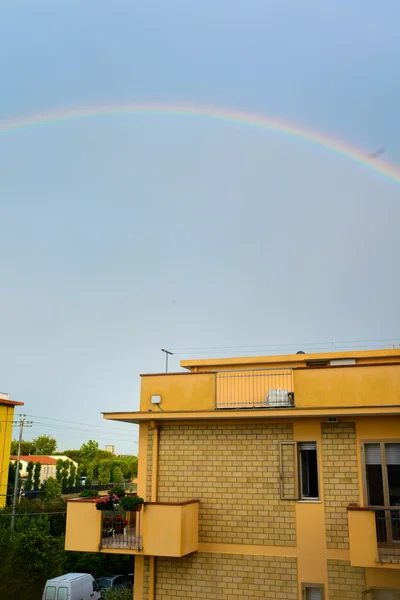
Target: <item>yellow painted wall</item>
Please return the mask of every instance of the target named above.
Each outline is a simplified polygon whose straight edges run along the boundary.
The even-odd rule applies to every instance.
[[[12,436],[12,422],[14,418],[14,407],[0,404],[0,508],[5,505],[6,499],[8,476],[8,472],[10,457],[10,448]]]
[[[194,503],[190,504],[182,505],[182,528],[181,551],[183,555],[185,555],[198,549],[198,536],[199,520],[198,516],[199,512],[199,503]]]
[[[400,405],[400,365],[380,366],[346,367],[335,367],[320,369],[299,369],[294,371],[294,381],[295,403],[296,408],[309,407],[347,406]]]
[[[191,503],[193,504],[181,505],[147,504],[144,506],[143,525],[143,551],[144,555],[178,557],[198,549],[198,503]]]
[[[181,506],[154,505],[148,504],[144,506],[143,525],[143,550],[146,555],[163,556],[181,556]]]
[[[383,570],[379,568],[365,568],[366,582],[366,589],[373,587],[382,588],[387,588],[400,589],[400,570]]]
[[[141,380],[141,391],[140,410],[146,412],[150,410],[158,414],[161,408],[164,411],[214,410],[215,406],[215,374],[183,374],[170,374],[143,376]],[[155,405],[151,403],[151,395],[159,395],[163,398],[159,408]]]
[[[86,502],[71,500],[67,503],[67,514],[65,544],[65,549],[70,550],[86,552],[98,552],[101,535],[101,519],[102,515],[101,511],[97,510],[94,501]]]
[[[141,515],[141,531],[143,546],[143,555],[178,557],[198,549],[198,502],[186,505],[178,505],[146,504]],[[70,500],[67,505],[67,516],[65,546],[66,550],[89,552],[99,552],[102,512],[97,510],[94,502],[77,500]],[[104,548],[104,552],[108,553],[135,554],[132,550]]]
[[[328,555],[326,540],[325,523],[323,480],[323,470],[321,440],[321,425],[319,421],[294,422],[294,440],[299,442],[304,441],[316,441],[318,445],[320,502],[296,502],[296,527],[299,598],[301,598],[301,582],[322,583],[327,589],[328,581],[327,561]]]
[[[375,516],[373,512],[365,511],[348,511],[349,534],[350,542],[350,561],[352,566],[357,567],[377,567],[376,559],[378,555],[377,541],[375,520]]]

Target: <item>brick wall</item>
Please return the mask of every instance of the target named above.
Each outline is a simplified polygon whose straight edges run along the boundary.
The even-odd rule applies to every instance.
[[[187,600],[193,598],[197,600],[229,600],[236,598],[243,600],[253,600],[260,597],[266,600],[297,600],[297,568],[296,559],[292,558],[249,556],[222,554],[197,553],[181,558],[156,558],[156,600],[165,600],[169,598],[176,600]],[[146,587],[142,600],[148,600],[148,587]]]
[[[322,424],[322,443],[324,490],[326,524],[327,548],[349,548],[348,532],[347,507],[350,502],[359,502],[358,468],[357,461],[355,423],[340,423],[336,424]]]
[[[295,522],[295,502],[280,500],[279,463],[279,441],[294,439],[292,424],[205,423],[166,424],[161,426],[159,432],[159,468],[158,501],[176,501],[196,498],[200,499],[199,516],[199,541],[210,542],[291,546],[296,545]]]
[[[365,568],[351,567],[349,561],[332,560],[328,560],[328,574],[329,596],[326,600],[363,600],[363,592],[365,589]]]

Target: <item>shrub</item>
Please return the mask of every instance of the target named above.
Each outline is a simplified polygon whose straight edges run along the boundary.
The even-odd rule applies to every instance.
[[[121,507],[122,508],[127,511],[139,510],[144,503],[144,499],[136,495],[127,495],[120,499],[119,503]]]
[[[99,495],[97,490],[88,489],[84,489],[79,495],[79,497],[84,498],[97,498]]]
[[[105,591],[104,600],[132,600],[132,589],[130,588],[123,588],[121,589],[109,589]]]
[[[120,485],[116,485],[108,491],[109,495],[114,495],[118,496],[118,498],[125,496],[125,492],[124,488]]]

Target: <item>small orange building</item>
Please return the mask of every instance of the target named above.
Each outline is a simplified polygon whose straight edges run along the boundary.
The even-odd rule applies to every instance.
[[[106,413],[104,418],[139,424],[139,458],[138,493],[147,500],[143,510],[132,517],[126,514],[126,526],[119,530],[115,524],[105,530],[104,517],[91,501],[68,503],[66,549],[135,554],[134,600],[240,599],[331,600],[400,600],[400,349],[191,361],[182,362],[188,373],[142,375],[140,407],[139,412]]]

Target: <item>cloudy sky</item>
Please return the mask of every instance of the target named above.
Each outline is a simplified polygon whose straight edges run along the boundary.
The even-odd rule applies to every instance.
[[[248,126],[185,116],[117,115],[71,120],[0,134],[0,390],[25,403],[24,411],[35,421],[26,438],[45,433],[58,437],[60,449],[79,446],[89,438],[116,445],[116,452],[136,452],[137,428],[102,421],[101,411],[138,409],[140,373],[164,370],[163,346],[177,351],[170,364],[175,371],[183,358],[349,347],[364,348],[400,344],[398,260],[399,256],[400,184],[368,168],[314,144]],[[360,148],[366,155],[384,146],[384,159],[400,167],[400,50],[398,1],[236,0],[105,1],[23,2],[4,3],[0,25],[0,121],[87,104],[97,106],[142,102],[211,105],[280,119]]]

